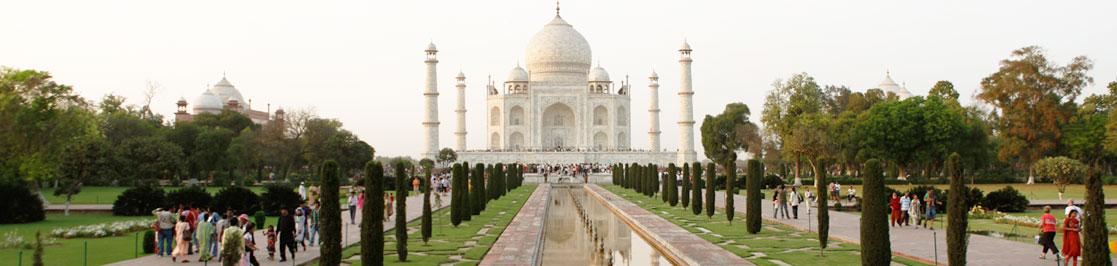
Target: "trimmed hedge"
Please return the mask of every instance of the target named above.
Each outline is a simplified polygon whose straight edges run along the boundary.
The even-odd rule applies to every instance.
[[[213,198],[204,188],[195,185],[186,187],[166,193],[166,199],[168,204],[174,207],[180,206],[197,207],[209,207]]]
[[[5,214],[0,216],[0,224],[24,223],[41,221],[45,219],[45,214],[41,199],[33,193],[26,185],[19,182],[14,182],[10,183],[4,182],[0,184],[0,195],[5,195],[5,204],[0,204],[0,213]]]
[[[113,207],[113,215],[124,216],[150,215],[153,210],[157,208],[166,207],[164,205],[166,198],[164,191],[158,187],[150,185],[142,185],[126,189],[114,202]]]
[[[215,195],[211,210],[222,213],[228,210],[232,210],[236,213],[254,213],[260,210],[260,197],[247,188],[240,186],[231,186],[223,189]]]
[[[991,192],[985,196],[985,198],[982,202],[983,207],[990,210],[997,210],[1003,212],[1024,212],[1030,201],[1017,190],[1011,186],[1009,186],[999,190]]]
[[[286,183],[280,183],[278,182],[265,185],[265,190],[260,196],[260,202],[262,209],[266,215],[273,216],[279,215],[280,209],[284,209],[292,210],[297,207],[303,201],[293,185]]]

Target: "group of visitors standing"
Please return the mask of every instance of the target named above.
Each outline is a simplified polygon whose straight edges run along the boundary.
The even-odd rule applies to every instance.
[[[942,202],[938,198],[934,190],[929,190],[921,197],[908,192],[901,196],[893,192],[889,201],[889,206],[891,210],[890,221],[892,227],[901,226],[899,227],[910,226],[913,220],[917,228],[920,226],[933,230],[937,215],[937,207],[941,206]]]
[[[784,219],[790,218],[794,219],[798,219],[798,208],[800,204],[805,202],[804,196],[798,193],[796,186],[791,186],[789,187],[781,184],[777,188],[773,190],[773,195],[772,200],[775,207],[774,209],[773,218],[778,219],[781,213]],[[788,207],[791,207],[791,216],[788,215]]]
[[[189,262],[188,256],[197,253],[200,261],[207,262],[215,258],[221,261],[229,261],[244,265],[259,265],[252,253],[256,249],[253,232],[255,226],[244,213],[236,217],[231,209],[223,215],[215,211],[211,212],[206,208],[179,207],[175,208],[158,208],[152,212],[156,217],[156,221],[153,225],[157,231],[157,245],[154,252],[160,256],[171,256],[173,262]]]
[[[1046,259],[1047,252],[1049,251],[1056,256],[1056,260],[1060,260],[1060,254],[1064,260],[1062,265],[1073,265],[1077,266],[1081,253],[1081,244],[1080,231],[1083,230],[1081,221],[1082,209],[1076,206],[1072,200],[1068,200],[1067,206],[1064,211],[1062,254],[1054,241],[1057,233],[1058,221],[1051,213],[1051,206],[1044,206],[1044,213],[1041,217],[1041,223],[1040,232],[1037,238],[1037,242],[1043,247],[1040,259]]]

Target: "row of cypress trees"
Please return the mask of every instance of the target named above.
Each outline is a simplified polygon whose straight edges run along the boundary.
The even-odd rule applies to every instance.
[[[649,197],[654,197],[656,193],[660,194],[662,200],[674,207],[682,203],[682,208],[691,208],[693,215],[701,215],[704,209],[707,217],[711,219],[715,212],[715,191],[716,185],[713,181],[703,182],[703,172],[710,173],[715,176],[715,163],[708,163],[704,169],[702,164],[698,162],[690,164],[684,164],[681,170],[676,164],[669,164],[667,168],[667,176],[660,178],[657,166],[652,164],[646,165],[634,164],[617,164],[612,166],[613,174],[613,184],[636,191]],[[681,184],[674,178],[681,171],[682,179]],[[703,194],[703,184],[706,188]],[[683,191],[678,191],[681,186]]]
[[[493,165],[477,164],[471,169],[468,163],[455,163],[451,168],[451,216],[451,222],[455,227],[464,221],[470,221],[474,215],[479,215],[486,207],[489,201],[494,200],[506,195],[508,191],[523,186],[523,173],[522,166],[518,164],[505,165],[501,163]]]

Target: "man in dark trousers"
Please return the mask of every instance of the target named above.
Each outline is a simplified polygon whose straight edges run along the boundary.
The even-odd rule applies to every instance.
[[[291,258],[294,259],[295,257],[296,246],[294,241],[296,228],[294,217],[289,214],[288,210],[284,208],[280,210],[280,216],[278,220],[277,231],[279,238],[280,262],[286,262],[286,252],[289,250],[291,254]]]

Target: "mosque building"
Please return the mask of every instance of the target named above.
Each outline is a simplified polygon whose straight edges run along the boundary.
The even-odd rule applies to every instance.
[[[192,112],[188,111],[189,104],[185,98],[181,98],[176,102],[177,108],[175,115],[176,121],[191,121],[195,115],[205,113],[214,114],[218,114],[224,110],[232,110],[243,114],[248,117],[256,124],[266,124],[272,121],[280,121],[284,119],[284,111],[281,107],[275,111],[273,116],[270,110],[270,103],[266,111],[251,109],[251,100],[246,102],[239,90],[224,77],[220,81],[205,91],[194,100]]]
[[[679,140],[678,151],[663,151],[660,146],[658,94],[658,74],[653,72],[648,77],[648,91],[635,91],[627,79],[614,81],[600,64],[592,65],[592,50],[588,40],[563,18],[556,7],[556,14],[530,41],[526,50],[526,66],[514,66],[500,86],[490,78],[486,86],[484,112],[488,122],[479,130],[488,142],[479,147],[467,146],[465,93],[467,93],[464,73],[456,73],[457,98],[455,140],[453,148],[460,155],[458,160],[474,163],[629,163],[633,162],[658,164],[695,162],[698,158],[694,148],[694,123],[691,98],[694,93],[691,84],[691,47],[685,41],[679,51],[680,81],[677,94],[681,109],[678,118]],[[425,101],[423,158],[435,158],[440,147],[438,141],[439,131],[437,71],[437,47],[432,43],[425,49],[427,70],[423,94]],[[631,127],[632,106],[630,100],[633,95],[650,96],[649,127],[645,133]],[[630,136],[643,133],[649,134],[649,144],[642,148],[633,147]]]

